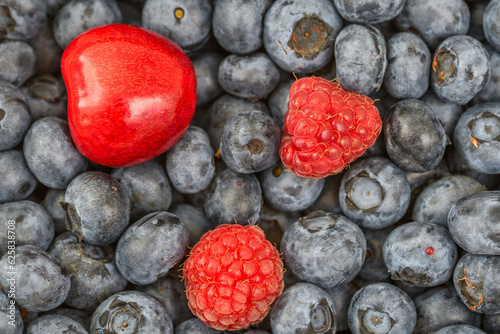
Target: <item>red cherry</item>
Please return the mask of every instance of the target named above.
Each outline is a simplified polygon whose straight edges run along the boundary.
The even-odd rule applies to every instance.
[[[428,247],[426,250],[426,254],[428,255],[432,255],[434,252],[434,248],[432,247]]]
[[[110,24],[91,29],[75,38],[64,51],[61,63],[61,69],[68,93],[68,118],[71,135],[76,146],[88,159],[103,165],[113,167],[123,167],[135,165],[149,160],[163,153],[177,142],[182,136],[191,122],[196,104],[196,77],[192,63],[180,47],[164,36],[140,27],[122,24]]]

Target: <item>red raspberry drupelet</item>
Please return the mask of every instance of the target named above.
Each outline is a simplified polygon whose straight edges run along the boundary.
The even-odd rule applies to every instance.
[[[290,90],[288,110],[284,118],[284,125],[280,150],[280,156],[284,165],[301,177],[321,178],[341,172],[346,166],[364,153],[375,141],[381,131],[382,123],[377,109],[371,99],[366,96],[353,92],[344,90],[338,83],[317,77],[306,77],[298,80],[293,83]]]
[[[281,295],[284,286],[283,279],[283,264],[275,247],[265,239],[263,230],[253,225],[223,224],[204,234],[200,241],[194,246],[183,268],[189,308],[192,312],[208,326],[220,330],[239,330],[261,321],[267,314],[273,301]]]

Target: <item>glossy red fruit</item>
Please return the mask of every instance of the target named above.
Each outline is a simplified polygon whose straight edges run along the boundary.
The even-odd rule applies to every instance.
[[[196,77],[192,63],[183,51],[172,41],[161,35],[143,28],[122,24],[110,24],[91,29],[74,39],[65,50],[62,57],[61,69],[68,93],[68,117],[71,135],[76,146],[88,159],[103,165],[113,167],[123,167],[135,165],[149,160],[163,153],[177,142],[182,136],[191,122],[196,104]]]

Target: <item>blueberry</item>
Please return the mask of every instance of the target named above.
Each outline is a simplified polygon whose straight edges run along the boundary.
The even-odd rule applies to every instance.
[[[15,301],[8,297],[8,287],[6,287],[7,292],[0,291],[0,332],[4,334],[23,334],[24,325],[18,305],[16,305]]]
[[[127,282],[119,272],[115,263],[114,247],[108,246],[103,247],[91,245],[84,241],[79,241],[78,237],[71,232],[67,231],[59,235],[54,241],[49,251],[49,253],[57,259],[61,265],[69,273],[71,280],[71,286],[66,299],[65,304],[78,309],[89,310],[93,310],[105,299],[112,295],[125,289]]]
[[[64,83],[53,75],[49,74],[45,74],[31,78],[22,88],[22,90],[28,101],[33,123],[43,117],[55,116],[65,120],[67,120],[67,97]]]
[[[283,260],[288,271],[303,281],[309,282],[326,289],[334,287],[340,284],[349,283],[360,271],[365,258],[366,250],[366,241],[362,230],[355,224],[344,216],[317,211],[299,219],[286,229],[281,241],[280,249],[283,254]]]
[[[47,18],[46,13],[47,5],[46,0],[35,0],[13,1],[2,1],[0,8],[1,12],[3,15],[2,22],[0,24],[0,37],[3,38],[18,40],[27,40],[34,37],[44,24]]]
[[[24,95],[21,90],[10,83],[2,80],[0,80],[0,151],[7,150],[13,148],[21,142],[31,123],[31,115],[27,98]]]
[[[431,289],[416,297],[414,301],[417,313],[417,322],[413,334],[423,334],[432,333],[446,326],[457,324],[467,324],[480,327],[481,321],[481,314],[470,311],[462,302],[452,284],[444,284]]]
[[[60,315],[50,314],[38,317],[29,324],[26,329],[26,334],[41,334],[54,333],[77,334],[88,334],[87,330],[83,326],[77,322],[68,317]]]
[[[150,213],[158,211],[167,211],[171,205],[172,199],[172,194],[171,185],[165,170],[156,160],[151,160],[144,163],[130,167],[114,168],[111,172],[111,176],[121,183],[131,200],[130,218],[133,221],[137,220]]]
[[[279,161],[279,151],[281,140],[281,130],[271,116],[259,110],[251,110],[242,112],[232,117],[225,125],[222,132],[220,146],[221,157],[228,167],[240,173],[252,173],[261,171],[270,167]]]
[[[61,306],[43,313],[40,315],[45,315],[52,314],[64,316],[70,318],[80,324],[85,329],[89,328],[90,322],[92,315],[93,311],[77,309],[69,307],[64,307],[66,306],[62,305]]]
[[[422,101],[428,104],[432,109],[439,119],[443,125],[445,130],[446,135],[451,139],[453,136],[454,130],[459,119],[463,111],[463,107],[457,103],[449,102],[445,101],[438,97],[436,95],[432,90],[428,90],[420,99]]]
[[[496,174],[500,173],[500,158],[497,153],[500,148],[500,143],[498,140],[498,134],[500,134],[500,103],[488,102],[473,106],[464,112],[457,123],[455,130],[453,143],[456,151],[467,167],[478,172],[488,174]]]
[[[485,185],[471,177],[464,175],[451,175],[440,178],[423,189],[416,199],[413,208],[413,217],[416,221],[437,224],[448,227],[448,215],[453,205],[464,196],[486,190]]]
[[[411,192],[409,184],[405,177],[405,173],[388,159],[383,157],[373,157],[355,161],[343,175],[339,190],[339,202],[343,212],[347,217],[362,227],[374,229],[378,229],[389,226],[397,222],[405,213],[410,203]]]
[[[420,286],[427,287],[436,286],[445,282],[452,277],[454,267],[458,257],[457,251],[457,247],[447,229],[440,225],[433,224],[422,222],[410,222],[399,226],[392,231],[387,237],[383,246],[383,256],[386,265],[391,274],[392,279],[396,280],[400,280],[405,284],[411,286]]]
[[[396,333],[401,334],[408,333],[412,333],[416,323],[417,316],[414,304],[410,297],[402,290],[393,285],[385,283],[374,283],[366,286],[357,291],[353,297],[349,306],[348,313],[348,318],[349,326],[353,334],[370,333]]]
[[[332,334],[336,333],[336,315],[334,302],[330,296],[326,291],[311,283],[299,282],[285,289],[282,294],[276,301],[271,310],[270,317],[272,332],[276,334],[303,333],[315,333]]]
[[[265,202],[277,210],[287,212],[304,210],[311,206],[319,196],[325,184],[325,179],[303,178],[298,176],[292,172],[286,170],[286,167],[280,162],[259,173],[259,178]]]
[[[130,199],[125,189],[116,179],[105,173],[91,171],[80,174],[72,180],[66,190],[64,208],[66,212],[67,229],[71,230],[81,239],[95,245],[103,245],[110,244],[118,240],[120,236],[127,227],[129,223],[130,207]]]
[[[209,185],[215,174],[214,152],[207,133],[202,128],[194,126],[189,126],[181,139],[172,147],[166,152],[166,171],[174,188],[181,193],[192,194],[199,192],[204,189]]]
[[[473,103],[492,102],[500,102],[500,84],[499,86],[500,78],[500,53],[494,50],[489,46],[485,46],[490,55],[490,73],[486,85],[475,95],[473,99]]]
[[[218,71],[218,80],[221,87],[227,92],[238,97],[254,100],[264,99],[272,92],[279,82],[280,78],[279,69],[265,53],[260,52],[256,52],[246,56],[232,54],[225,57],[221,62]]]
[[[5,254],[0,260],[0,284],[6,292],[7,291],[14,289],[15,293],[15,300],[18,305],[29,310],[38,312],[53,309],[62,304],[66,298],[70,287],[70,278],[66,271],[53,256],[37,246],[31,245],[23,245],[15,247],[15,259],[12,263],[12,254]]]
[[[0,67],[2,70],[0,73],[0,79],[9,82],[18,87],[24,84],[34,73],[35,69],[36,56],[32,47],[27,43],[23,41],[14,41],[7,40],[0,42]]]
[[[431,55],[429,49],[422,39],[416,35],[408,32],[400,32],[390,38],[387,42],[387,54],[388,62],[383,83],[388,92],[396,99],[419,98],[429,89],[429,77],[431,62]]]
[[[262,201],[262,191],[257,177],[253,174],[246,174],[238,173],[229,168],[222,171],[215,176],[209,188],[209,194],[204,205],[205,214],[210,221],[215,225],[234,223],[236,222],[243,225],[250,224],[254,224],[258,221],[260,213]]]
[[[343,26],[342,18],[338,13],[333,3],[328,0],[277,0],[269,7],[264,18],[263,41],[265,49],[270,58],[281,68],[288,72],[305,73],[310,73],[322,68],[331,62],[333,58],[335,38]]]
[[[434,333],[435,334],[485,334],[487,333],[483,331],[477,327],[465,324],[460,324],[456,325],[453,325],[442,328]]]
[[[172,40],[187,52],[191,52],[198,51],[207,42],[211,35],[211,28],[213,7],[211,1],[185,0],[146,0],[142,12],[142,22],[144,27],[161,34]]]
[[[196,318],[192,318],[187,320],[186,320],[181,323],[175,327],[175,334],[220,334],[224,332],[211,328],[204,324],[200,319]]]
[[[33,192],[38,182],[36,178],[29,169],[22,152],[17,150],[10,150],[6,151],[0,152],[0,184],[2,185],[0,188],[0,203],[22,200],[28,198]]]
[[[386,43],[383,35],[378,29],[371,25],[350,24],[342,29],[338,35],[335,42],[335,58],[337,70],[337,79],[344,89],[367,95],[372,94],[379,90],[382,84],[387,64],[387,58]]]
[[[54,223],[46,209],[40,204],[27,200],[16,201],[0,204],[0,221],[4,222],[0,228],[0,257],[7,253],[12,248],[7,245],[35,245],[46,251],[51,244],[54,237]],[[8,241],[15,241],[13,243]]]
[[[122,15],[118,6],[116,0],[69,0],[58,10],[53,21],[53,33],[56,41],[62,49],[65,49],[73,39],[82,33],[91,29],[102,25],[122,22]]]
[[[495,314],[489,315],[487,314],[483,315],[483,318],[482,327],[487,333],[494,334],[499,334],[500,332],[500,312],[499,314]]]
[[[290,79],[285,81],[280,82],[268,98],[267,101],[271,115],[276,122],[280,128],[283,128],[284,122],[284,118],[285,114],[288,109],[289,98],[289,94],[291,86],[295,80]]]
[[[203,209],[187,203],[180,203],[168,211],[180,218],[183,223],[189,231],[189,245],[194,246],[201,238],[203,234],[204,234],[214,227],[205,215]]]
[[[469,8],[470,12],[470,21],[469,28],[466,34],[482,42],[485,40],[485,36],[483,26],[483,19],[485,11],[489,1],[468,1],[467,4]]]
[[[165,309],[159,301],[148,294],[137,291],[123,291],[108,298],[97,307],[93,315],[89,333],[103,333],[107,334],[111,333],[130,334],[140,333],[157,334],[173,334],[174,332],[171,318]]]
[[[403,8],[406,0],[386,0],[382,1],[374,0],[334,0],[334,3],[340,15],[349,22],[373,24],[391,20],[399,14]]]
[[[162,276],[166,275],[176,262],[182,259],[186,253],[189,242],[189,232],[179,218],[172,213],[164,212],[158,212],[147,215],[130,226],[119,239],[116,250],[116,264],[121,274],[130,282],[134,284],[143,285],[152,283]]]
[[[341,284],[333,288],[325,289],[334,301],[335,309],[337,320],[337,331],[348,331],[349,329],[347,317],[347,313],[350,302],[352,298],[358,289],[352,282],[348,284]]]
[[[191,59],[195,71],[197,84],[196,93],[197,91],[197,97],[196,106],[199,107],[205,106],[212,102],[224,92],[222,88],[220,87],[218,79],[218,69],[220,64],[223,59],[223,56],[215,52],[206,51],[195,54]]]
[[[484,11],[483,22],[483,27],[484,35],[486,39],[493,47],[497,52],[500,52],[500,33],[498,25],[498,21],[500,20],[500,1],[496,0],[491,0],[488,4]]]
[[[449,138],[446,136],[444,128],[438,118],[429,105],[417,99],[407,99],[396,103],[388,111],[384,118],[383,129],[387,153],[391,159],[397,166],[405,171],[416,172],[423,172],[428,171],[437,166],[444,156],[446,146],[449,144]]]
[[[439,44],[434,52],[431,70],[431,86],[436,95],[444,100],[462,105],[467,104],[487,83],[490,71],[489,66],[489,55],[484,45],[480,42],[472,37],[465,35],[457,35],[449,37]]]
[[[392,226],[377,230],[369,229],[363,229],[367,245],[366,256],[362,267],[358,275],[358,277],[370,282],[374,282],[383,281],[390,277],[390,272],[388,271],[383,258],[383,245],[389,233],[393,230]]]
[[[66,228],[64,220],[65,218],[65,213],[60,203],[64,201],[65,189],[49,189],[46,193],[44,198],[41,203],[45,208],[54,222],[54,229],[56,234],[66,231]]]
[[[443,3],[441,0],[406,0],[403,10],[395,18],[395,24],[400,31],[409,31],[418,34],[428,45],[432,50],[442,41],[449,36],[458,35],[465,35],[468,31],[470,20],[470,12],[466,2],[463,0],[450,0]]]
[[[341,208],[339,200],[339,193],[340,185],[342,178],[343,174],[338,174],[334,175],[331,175],[325,178],[324,177],[325,182],[321,192],[317,199],[304,212],[309,213],[318,210],[329,212],[337,214],[343,214],[342,208]]]
[[[446,161],[443,159],[437,166],[429,171],[425,172],[406,172],[405,175],[410,185],[411,190],[414,198],[410,200],[411,204],[422,189],[425,186],[445,176],[449,176],[450,172],[447,165]]]
[[[282,238],[283,232],[291,225],[301,217],[302,211],[292,211],[294,212],[279,211],[269,206],[268,204],[264,203],[261,214],[260,215],[259,224],[265,231],[266,237],[273,245],[274,243],[278,249]]]
[[[212,26],[214,36],[219,45],[223,47],[227,52],[237,54],[248,54],[256,51],[262,47],[263,43],[262,39],[264,15],[271,4],[272,0],[222,0],[216,2],[214,8]]]
[[[29,43],[33,49],[36,55],[35,68],[35,75],[55,74],[60,71],[60,64],[63,51],[54,38],[52,26],[52,20],[48,19],[35,37],[29,40]],[[55,0],[64,2],[67,0]]]

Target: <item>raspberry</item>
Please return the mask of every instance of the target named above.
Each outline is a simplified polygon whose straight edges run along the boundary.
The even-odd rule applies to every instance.
[[[306,77],[293,82],[290,91],[288,109],[284,118],[284,125],[280,150],[280,156],[284,165],[298,175],[302,177],[322,178],[342,171],[346,166],[364,153],[375,141],[381,131],[382,123],[377,109],[371,99],[366,96],[353,92],[344,90],[338,83],[315,77]]]
[[[192,249],[189,257],[184,264],[184,275],[189,307],[194,314],[208,326],[220,330],[237,330],[262,321],[269,311],[271,303],[283,292],[283,264],[275,247],[265,239],[263,230],[253,225],[223,224],[203,235],[201,239]]]

